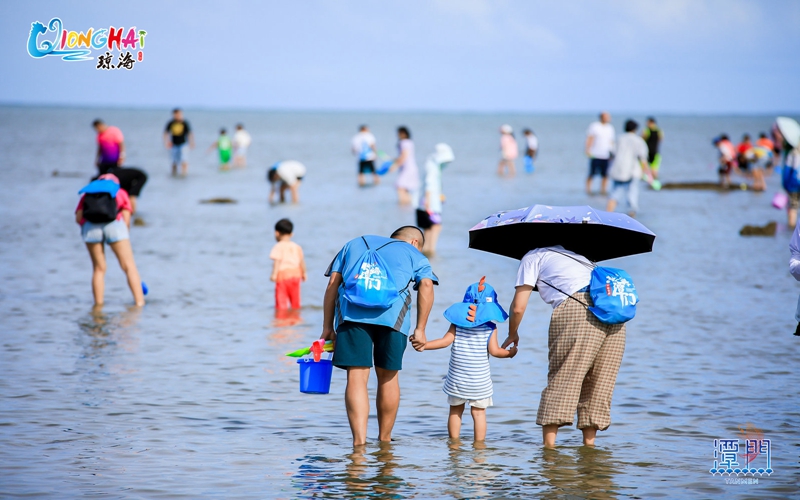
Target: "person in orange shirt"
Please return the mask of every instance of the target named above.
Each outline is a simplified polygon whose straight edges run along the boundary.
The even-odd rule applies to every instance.
[[[774,148],[774,144],[772,140],[767,137],[766,133],[762,132],[759,134],[759,138],[756,143],[757,146],[763,147],[772,151]]]
[[[278,221],[275,226],[275,236],[277,243],[272,249],[269,256],[273,261],[273,267],[270,280],[275,282],[275,304],[276,310],[297,309],[301,308],[300,299],[300,282],[307,280],[307,272],[302,247],[291,240],[293,233],[293,223],[285,218]]]

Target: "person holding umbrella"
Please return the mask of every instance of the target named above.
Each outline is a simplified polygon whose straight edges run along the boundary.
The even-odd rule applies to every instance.
[[[577,426],[582,432],[584,446],[594,446],[597,430],[605,430],[611,425],[610,410],[616,379],[625,348],[626,327],[624,323],[610,324],[599,320],[589,287],[596,261],[651,251],[655,235],[637,221],[623,214],[597,211],[588,206],[566,207],[536,205],[521,209],[498,213],[487,218],[470,230],[469,247],[520,259],[515,294],[510,309],[509,334],[501,347],[519,346],[520,336],[518,331],[532,291],[538,291],[542,299],[554,308],[549,326],[548,381],[540,400],[536,423],[542,426],[544,447],[554,448],[559,427],[573,424],[576,411],[578,415]],[[611,295],[617,295],[616,282],[606,282]]]

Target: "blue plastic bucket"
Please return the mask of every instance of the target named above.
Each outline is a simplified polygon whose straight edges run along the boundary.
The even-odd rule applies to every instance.
[[[308,358],[300,358],[297,362],[299,366],[299,378],[300,392],[311,394],[328,394],[330,390],[330,386],[333,367],[331,359],[322,359],[318,362],[314,362],[313,358]]]

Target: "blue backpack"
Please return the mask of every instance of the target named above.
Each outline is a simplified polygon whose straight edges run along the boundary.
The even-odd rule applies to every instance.
[[[633,281],[629,274],[623,270],[609,267],[597,266],[592,271],[589,290],[594,306],[587,308],[604,324],[621,324],[633,319],[636,313],[636,305],[639,300]]]
[[[593,303],[592,307],[577,299],[604,324],[622,324],[634,318],[639,298],[632,279],[626,271],[614,268],[594,265],[575,258],[567,254],[555,251],[557,253],[572,258],[583,265],[592,269],[589,291]],[[543,282],[551,287],[566,295],[567,294],[549,283]]]
[[[363,236],[362,238],[367,249],[350,269],[344,280],[343,291],[344,298],[350,303],[367,308],[389,308],[400,296],[394,281],[390,267],[377,251],[390,244],[400,242],[397,240],[389,242],[376,249],[371,249]]]
[[[798,174],[797,169],[788,165],[784,165],[782,169],[782,185],[785,190],[789,193],[793,193],[800,192],[800,180],[798,180]]]

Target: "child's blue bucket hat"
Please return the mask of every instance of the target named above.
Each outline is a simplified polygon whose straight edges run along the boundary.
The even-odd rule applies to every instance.
[[[452,305],[445,310],[444,317],[453,324],[460,327],[469,328],[480,326],[490,322],[503,322],[508,319],[508,315],[503,309],[498,302],[497,294],[491,286],[485,283],[485,276],[480,281],[469,286],[466,291],[463,301]]]

